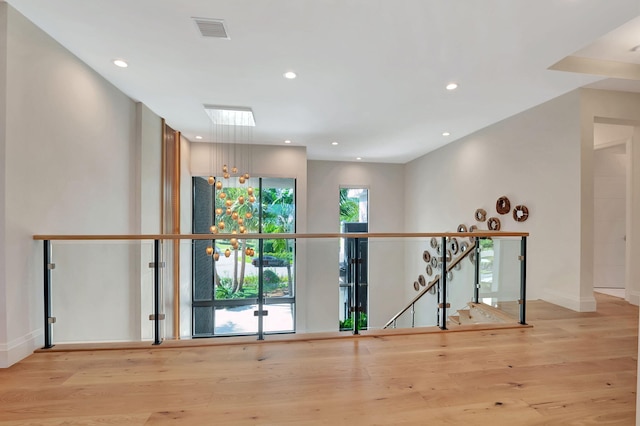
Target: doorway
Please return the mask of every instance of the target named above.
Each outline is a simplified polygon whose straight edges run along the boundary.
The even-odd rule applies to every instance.
[[[633,126],[594,123],[594,132],[593,177],[594,199],[594,260],[593,264],[594,290],[600,292],[623,298],[625,297],[626,241],[627,184],[629,159],[628,148],[633,136]]]

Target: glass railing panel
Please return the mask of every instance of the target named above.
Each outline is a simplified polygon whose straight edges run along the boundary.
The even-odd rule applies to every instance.
[[[278,303],[268,299],[263,309],[267,312],[263,318],[264,330],[265,333],[289,333],[295,331],[295,303]]]
[[[345,278],[346,270],[345,264],[340,261],[340,254],[343,249],[340,239],[336,238],[312,238],[296,240],[297,265],[296,270],[297,280],[304,284],[299,286],[296,293],[296,333],[317,333],[338,332],[348,319],[348,307],[349,299],[348,282]]]
[[[372,330],[383,328],[401,310],[408,306],[413,300],[426,290],[430,283],[439,275],[440,265],[437,258],[436,247],[431,247],[431,239],[417,238],[370,238],[370,245],[371,260],[370,265],[370,313]],[[438,321],[436,316],[438,303],[436,290],[434,286],[430,292],[423,295],[394,321],[396,328],[436,326]],[[393,327],[392,323],[387,327]]]
[[[472,301],[474,296],[475,260],[472,254],[475,241],[472,239],[461,237],[449,237],[445,243],[446,247],[447,261],[446,283],[447,287],[446,298],[448,305],[446,318],[447,324],[447,328],[451,325],[464,324],[470,322],[465,314],[468,307],[468,303]],[[442,273],[440,268],[438,273]]]
[[[53,241],[51,245],[51,260],[55,267],[51,272],[51,314],[56,320],[52,327],[52,344],[65,343],[120,342],[153,340],[153,323],[149,319],[149,315],[153,313],[153,270],[148,266],[153,260],[153,241]]]
[[[282,238],[260,239],[246,239],[241,236],[215,235],[216,240],[195,240],[193,247],[194,266],[193,283],[193,337],[208,337],[268,333],[273,332],[282,333],[295,331],[296,241],[290,238],[284,238],[284,233]]]
[[[237,335],[258,334],[258,317],[254,314],[258,309],[258,304],[248,304],[241,301],[235,301],[239,303],[231,303],[214,307],[214,336]]]
[[[481,250],[480,255],[480,279],[479,302],[499,309],[517,320],[519,313],[520,285],[520,274],[521,262],[519,258],[521,246],[521,238],[495,237],[491,239],[485,239],[480,241]]]
[[[257,269],[257,278],[261,277],[263,299],[262,312],[262,330],[264,334],[275,333],[291,333],[295,331],[296,281],[297,262],[296,249],[296,240],[282,237],[284,238],[266,239],[262,242],[263,248],[262,267]],[[253,259],[253,265],[260,265],[260,257]]]

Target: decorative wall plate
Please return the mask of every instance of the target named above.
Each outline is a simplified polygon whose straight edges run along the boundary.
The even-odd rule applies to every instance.
[[[468,257],[471,263],[474,264],[475,264],[475,259],[476,255],[475,251],[473,252],[471,252]]]
[[[423,275],[419,275],[418,280],[419,284],[424,287],[426,285],[426,281],[424,276]]]
[[[483,209],[480,208],[475,211],[475,219],[480,222],[484,222],[486,219],[486,211]]]
[[[447,274],[447,281],[449,282],[453,280],[453,275],[452,271],[449,271]]]
[[[476,225],[472,225],[471,227],[470,225],[469,232],[474,232],[478,230],[478,227]]]
[[[419,285],[418,281],[414,281],[413,286],[415,291],[419,291],[419,289],[420,285]]]
[[[457,263],[454,267],[454,269],[458,271],[461,270],[461,263]]]
[[[522,222],[526,221],[529,215],[529,213],[528,208],[524,205],[518,205],[514,208],[513,213],[513,217],[516,222]]]
[[[509,199],[505,196],[499,197],[496,203],[496,210],[500,215],[507,214],[510,210],[511,208]]]
[[[426,267],[426,272],[428,276],[432,276],[433,270],[431,265],[429,263]]]
[[[489,230],[494,231],[499,231],[501,226],[500,221],[499,219],[495,217],[492,217],[487,220],[487,225]]]
[[[430,241],[430,244],[432,248],[437,248],[438,244],[438,242],[436,238],[434,237],[432,237]]]
[[[458,241],[456,238],[452,238],[449,245],[450,245],[451,251],[454,253],[452,254],[457,254],[459,250],[459,246]]]
[[[464,224],[459,224],[457,228],[457,232],[467,232],[467,226]]]
[[[437,257],[433,256],[432,255],[430,263],[433,268],[437,268],[438,266],[438,262]]]
[[[462,242],[459,249],[461,252],[465,252],[469,246],[467,242]]]
[[[429,263],[431,259],[431,255],[429,251],[427,250],[426,249],[423,253],[423,260],[427,263]]]

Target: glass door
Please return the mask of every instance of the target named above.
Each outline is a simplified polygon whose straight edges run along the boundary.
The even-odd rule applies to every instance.
[[[193,181],[194,194],[193,211],[193,233],[211,233],[213,239],[209,241],[194,241],[193,312],[193,337],[258,334],[261,338],[264,332],[294,332],[294,266],[295,254],[293,241],[288,239],[254,240],[243,239],[241,235],[249,233],[286,233],[295,231],[295,179],[250,178],[239,184],[230,184],[223,178],[210,179],[197,177]],[[230,239],[214,239],[218,233],[233,234],[238,236]]]

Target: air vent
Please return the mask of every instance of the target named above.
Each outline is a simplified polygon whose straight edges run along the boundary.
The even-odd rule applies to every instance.
[[[216,38],[229,39],[229,37],[224,24],[224,21],[219,19],[193,18],[194,21],[200,32],[203,37],[209,37]]]

